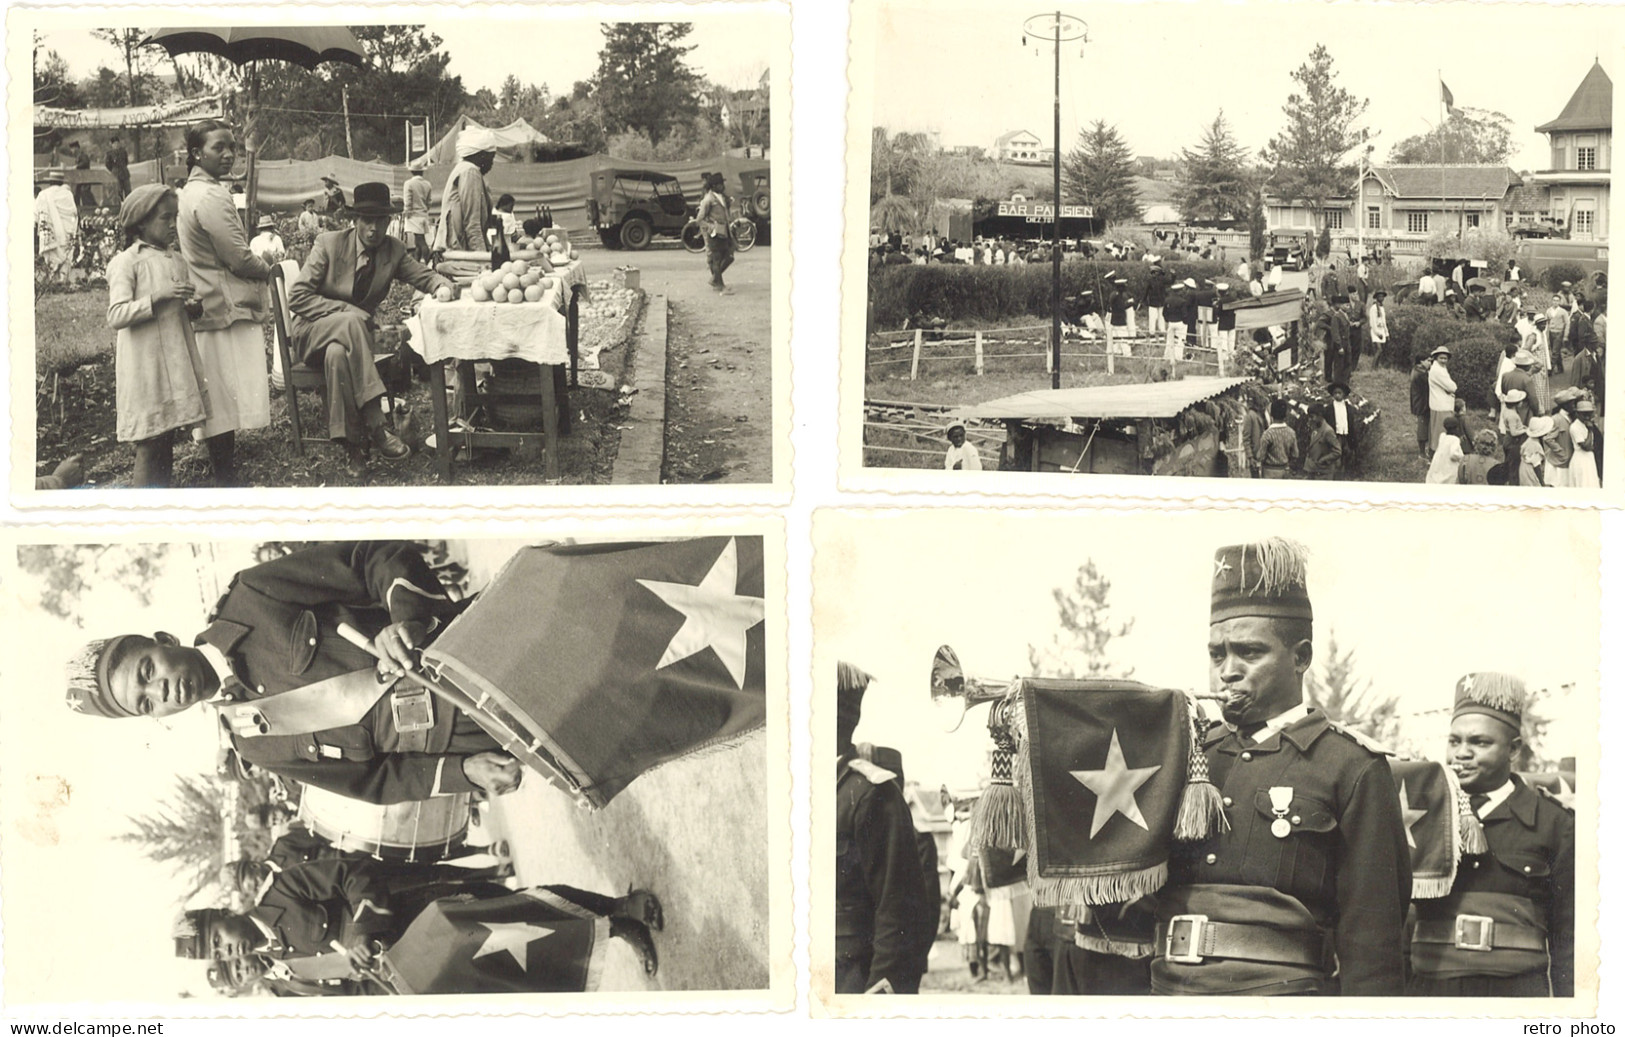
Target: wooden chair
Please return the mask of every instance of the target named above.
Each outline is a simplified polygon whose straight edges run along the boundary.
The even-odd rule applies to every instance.
[[[276,355],[287,394],[287,404],[295,449],[300,456],[304,456],[304,439],[298,401],[298,390],[317,391],[324,416],[327,408],[325,375],[323,369],[292,361],[291,330],[292,316],[288,301],[288,286],[300,273],[300,263],[290,259],[274,265],[271,271],[271,304]],[[374,354],[374,364],[392,360],[394,354]],[[391,423],[395,412],[393,395],[386,392]]]

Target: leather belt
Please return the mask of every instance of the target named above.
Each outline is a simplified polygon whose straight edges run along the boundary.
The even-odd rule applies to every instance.
[[[1156,927],[1156,945],[1164,959],[1179,964],[1199,964],[1208,957],[1325,968],[1328,958],[1326,936],[1318,930],[1287,930],[1255,925],[1214,921],[1203,915],[1177,915]]]
[[[1450,945],[1462,950],[1473,951],[1488,951],[1500,949],[1540,951],[1544,952],[1547,948],[1546,934],[1537,928],[1493,919],[1487,916],[1462,914],[1452,919],[1419,920],[1414,928],[1413,943]]]

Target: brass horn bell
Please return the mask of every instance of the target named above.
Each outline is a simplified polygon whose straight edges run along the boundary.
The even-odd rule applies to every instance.
[[[961,726],[965,713],[972,707],[1002,699],[1009,690],[1009,683],[986,683],[965,675],[955,652],[950,646],[943,645],[937,651],[932,662],[930,692],[932,705],[936,709],[943,731],[952,733]]]

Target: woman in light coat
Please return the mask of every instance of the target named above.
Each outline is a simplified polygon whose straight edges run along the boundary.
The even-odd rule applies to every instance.
[[[236,485],[235,431],[269,426],[269,390],[266,346],[262,323],[266,314],[266,284],[270,275],[269,265],[250,250],[248,237],[228,188],[220,181],[229,174],[236,157],[236,141],[231,127],[212,119],[192,124],[185,136],[190,173],[179,197],[178,241],[203,311],[192,323],[207,382],[209,413],[202,429],[216,486]]]

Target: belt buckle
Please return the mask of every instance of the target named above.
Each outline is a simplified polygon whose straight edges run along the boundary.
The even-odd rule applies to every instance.
[[[405,734],[428,730],[434,726],[432,699],[428,691],[422,688],[392,691],[391,708],[397,733]]]
[[[1174,916],[1169,920],[1164,940],[1164,958],[1171,962],[1181,964],[1201,964],[1204,959],[1201,949],[1203,933],[1209,920],[1208,916],[1200,914],[1184,914]],[[1175,952],[1176,940],[1180,939],[1179,928],[1183,925],[1187,930],[1184,939],[1185,951]]]
[[[1489,951],[1493,949],[1494,941],[1495,920],[1487,916],[1473,915],[1458,915],[1455,920],[1454,937],[1454,946],[1458,949],[1473,951]],[[1474,938],[1469,938],[1469,934],[1474,934]]]

